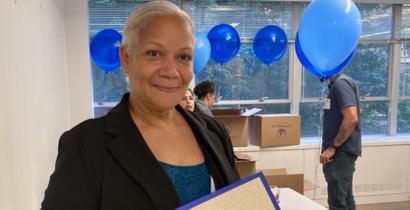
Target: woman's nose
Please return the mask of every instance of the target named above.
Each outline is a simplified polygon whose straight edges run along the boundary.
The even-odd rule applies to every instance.
[[[177,62],[173,57],[169,56],[165,59],[165,60],[159,72],[159,75],[164,77],[171,78],[176,78],[178,75],[177,65],[176,61]]]

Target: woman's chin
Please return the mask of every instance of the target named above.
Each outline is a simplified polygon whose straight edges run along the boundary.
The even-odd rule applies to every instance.
[[[175,107],[178,103],[178,101],[165,101],[163,100],[159,102],[158,101],[157,106],[158,108],[165,111],[168,110],[174,109]]]

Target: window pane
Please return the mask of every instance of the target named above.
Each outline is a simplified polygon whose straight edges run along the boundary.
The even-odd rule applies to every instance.
[[[110,111],[113,107],[94,107],[94,117],[96,118],[104,116],[104,115]]]
[[[238,55],[234,58],[226,63],[221,65],[210,59],[206,67],[196,75],[196,82],[208,79],[215,82],[217,86],[217,95],[220,100],[240,100],[259,99],[263,98],[268,99],[288,99],[289,64],[287,52],[282,59],[272,65],[268,66],[263,63],[256,58],[253,52],[252,40],[257,31],[268,24],[274,24],[282,28],[289,36],[292,22],[292,3],[245,1],[203,1],[195,0],[190,5],[190,13],[194,20],[195,26],[198,31],[207,32],[217,24],[226,23],[230,24],[235,27],[239,34],[242,42]]]
[[[92,66],[93,89],[93,95],[94,103],[105,102],[115,102],[120,101],[121,97],[127,90],[125,79],[123,74],[121,70],[119,69],[107,73],[101,69],[92,61]]]
[[[322,106],[321,103],[300,103],[301,128],[301,136],[305,137],[312,136],[320,136],[321,131],[322,127],[321,126],[321,122],[323,118]]]
[[[346,72],[357,82],[359,88],[360,96],[387,96],[388,74],[388,62],[389,48],[388,44],[359,44],[352,60],[346,68]],[[303,70],[302,97],[307,98],[318,97],[322,96],[322,86],[318,78],[306,70]]]
[[[302,86],[301,97],[304,98],[317,98],[322,97],[324,93],[327,89],[327,85],[325,82],[321,82],[318,77],[309,72],[306,68],[303,67],[302,82]]]
[[[130,10],[135,7],[138,3],[138,1],[129,1],[121,0],[123,1],[109,0],[88,0],[89,10],[89,36],[92,37],[101,30],[109,28],[114,29],[122,33],[123,26],[125,22],[127,16]]]
[[[357,4],[361,14],[362,20],[362,33],[361,38],[391,38],[392,8],[391,4],[362,4]]]
[[[399,102],[398,107],[398,111],[397,128],[397,132],[400,133],[410,133],[410,100],[403,100]]]
[[[356,52],[350,64],[347,66],[346,71],[357,83],[359,88],[360,96],[387,96],[388,74],[389,47],[388,44],[359,44],[357,48]]]
[[[212,27],[218,24],[225,23],[229,24],[236,28],[241,38],[253,38],[258,30],[268,24],[273,24],[282,28],[289,37],[292,23],[292,4],[288,2],[245,1],[241,0],[221,1],[212,1],[194,0],[190,5],[189,12],[195,23],[196,30],[207,33]]]
[[[408,4],[403,6],[402,10],[401,33],[401,37],[404,38],[410,38],[410,4]]]
[[[400,73],[400,96],[410,96],[410,42],[406,42],[408,43],[403,43],[401,46],[401,54]]]
[[[361,38],[368,38],[372,39],[379,38],[390,38],[391,30],[392,12],[392,8],[391,4],[377,4],[361,3],[363,4],[356,3],[357,6],[361,14],[362,22],[362,31]],[[302,8],[306,8],[310,3],[304,3]],[[302,12],[303,15],[303,9]]]
[[[264,99],[288,99],[288,78],[289,72],[288,53],[280,60],[272,65],[267,65],[256,59],[253,53],[252,43],[246,43],[241,45],[239,53],[235,58],[225,64],[221,65],[211,60],[210,60],[205,68],[196,75],[196,81],[197,83],[203,80],[208,79],[216,83],[217,95],[220,100],[241,100],[260,99],[264,96]]]
[[[362,134],[386,134],[387,132],[387,125],[388,119],[387,115],[388,111],[388,102],[384,101],[370,101],[372,102],[366,101],[368,102],[360,102],[360,108],[361,126]]]
[[[89,35],[90,43],[95,34],[104,29],[108,29],[109,28],[114,29],[121,33],[128,13],[139,3],[139,1],[133,0],[89,0]],[[120,68],[107,73],[96,65],[92,59],[91,64],[93,83],[93,97],[95,103],[104,102],[112,102],[119,101],[122,95],[126,90],[125,80]],[[95,109],[95,115],[101,112]]]
[[[388,103],[383,101],[373,101],[371,102],[360,102],[360,112],[361,128],[362,134],[387,134],[387,117]],[[323,113],[321,107],[321,103],[300,103],[301,126],[301,130],[302,136],[306,137],[311,136],[317,136],[321,135],[322,128],[321,123],[323,119]]]

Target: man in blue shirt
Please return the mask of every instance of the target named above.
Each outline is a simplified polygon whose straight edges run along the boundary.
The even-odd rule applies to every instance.
[[[320,161],[323,165],[323,170],[328,186],[328,202],[330,210],[356,210],[352,189],[353,174],[355,170],[355,162],[357,157],[361,155],[361,133],[359,123],[360,116],[359,109],[359,97],[357,85],[350,77],[343,73],[340,73],[330,78],[329,92],[324,104],[323,133],[322,152],[320,156]]]

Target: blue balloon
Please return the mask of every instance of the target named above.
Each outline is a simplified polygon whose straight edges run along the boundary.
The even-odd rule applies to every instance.
[[[115,30],[111,29],[105,29],[100,31],[95,35],[90,44],[90,50],[91,56],[94,61],[99,67],[107,72],[116,69],[121,66],[120,65],[119,52],[119,48],[121,44],[122,36],[120,33]]]
[[[298,31],[300,46],[306,58],[316,69],[320,69],[321,72],[326,72],[335,69],[343,63],[352,53],[356,47],[361,34],[362,27],[361,20],[361,16],[359,11],[355,4],[350,0],[315,0],[310,3],[303,13],[300,22]]]
[[[280,27],[273,25],[267,25],[261,29],[257,32],[254,38],[253,45],[253,49],[256,56],[261,61],[266,64],[270,64],[281,59],[286,52],[288,44],[287,37],[285,33]]]
[[[211,52],[211,46],[209,41],[207,37],[204,33],[199,32],[195,32],[195,44],[194,51],[193,70],[196,75],[207,63],[209,59]]]
[[[304,67],[310,72],[316,76],[320,78],[327,79],[341,71],[351,60],[354,54],[355,50],[355,48],[353,51],[343,62],[333,69],[326,71],[325,71],[318,69],[312,65],[306,57],[303,51],[300,46],[300,43],[298,33],[296,34],[295,43],[295,49],[297,56]]]
[[[217,62],[222,64],[228,61],[234,57],[238,53],[240,46],[240,39],[239,35],[235,29],[231,26],[227,24],[220,24],[215,26],[209,31],[207,36],[210,42],[211,46],[211,57]]]

